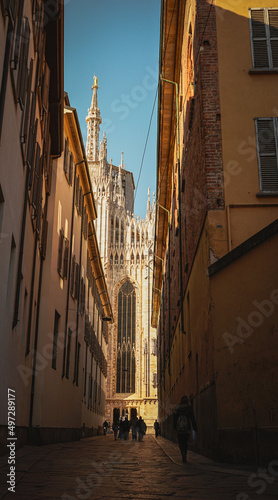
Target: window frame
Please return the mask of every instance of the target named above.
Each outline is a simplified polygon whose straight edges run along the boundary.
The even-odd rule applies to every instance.
[[[278,63],[276,67],[273,64],[273,60],[271,44],[271,39],[277,39],[278,42],[278,37],[271,37],[270,33],[269,16],[269,11],[273,11],[277,10],[278,13],[278,7],[262,7],[260,8],[249,8],[249,17],[250,39],[251,43],[252,63],[252,70],[258,71],[273,70],[278,70]],[[252,11],[263,11],[264,22],[265,26],[266,34],[266,41],[268,57],[268,66],[262,67],[255,65],[254,44],[253,30],[252,25]],[[256,38],[261,39],[262,37],[258,37]]]
[[[259,183],[259,187],[260,191],[259,191],[258,195],[269,195],[278,196],[278,184],[277,189],[269,190],[263,188],[262,168],[261,165],[261,154],[260,150],[259,139],[258,122],[267,121],[269,122],[272,121],[274,126],[274,132],[276,151],[276,162],[277,174],[278,172],[278,118],[274,117],[256,117],[255,120],[256,142],[257,154],[258,167]]]

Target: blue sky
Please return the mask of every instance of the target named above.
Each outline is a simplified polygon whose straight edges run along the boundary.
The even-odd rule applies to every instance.
[[[127,170],[133,171],[135,185],[137,183],[157,87],[158,75],[160,16],[160,0],[65,0],[65,89],[68,93],[71,105],[77,109],[85,146],[87,133],[85,120],[91,101],[92,93],[91,89],[94,75],[98,76],[98,102],[102,119],[100,139],[105,129],[108,143],[108,161],[112,156],[113,164],[119,165],[121,158],[121,151],[124,151],[124,161]],[[154,113],[146,152],[135,202],[135,213],[141,217],[145,217],[146,211],[148,186],[151,190],[151,197],[156,188],[156,142],[157,106]]]

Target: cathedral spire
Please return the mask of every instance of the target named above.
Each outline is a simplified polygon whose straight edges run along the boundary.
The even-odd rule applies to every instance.
[[[87,139],[87,145],[86,150],[87,156],[89,161],[93,161],[95,162],[99,160],[99,130],[102,119],[101,121],[100,111],[98,107],[97,95],[98,85],[98,81],[96,76],[94,76],[94,83],[91,89],[93,93],[90,110],[89,108],[88,113],[86,119],[88,132]]]
[[[147,217],[150,218],[151,212],[150,196],[150,188],[148,188],[148,194],[147,209]]]
[[[94,76],[94,83],[92,87],[91,86],[91,90],[93,90],[93,94],[91,104],[91,109],[100,111],[99,110],[98,107],[97,95],[98,83],[97,85],[98,80],[96,76]]]

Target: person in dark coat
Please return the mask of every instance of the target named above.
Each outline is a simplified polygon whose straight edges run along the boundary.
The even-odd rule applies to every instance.
[[[187,462],[187,458],[188,440],[190,435],[191,429],[197,432],[197,427],[195,418],[192,407],[190,404],[187,396],[182,396],[180,403],[176,408],[174,414],[174,418],[173,423],[177,433],[178,440],[179,446],[181,453],[183,462]]]
[[[112,428],[112,429],[114,433],[114,440],[118,440],[117,439],[119,428],[119,422],[115,420],[113,423]]]
[[[131,420],[132,437],[132,440],[135,441],[137,440],[137,438],[136,425],[138,421],[138,417],[136,416],[137,417],[133,417]]]
[[[130,422],[129,422],[127,417],[126,416],[123,422],[123,428],[122,439],[127,440],[129,438]]]
[[[155,432],[155,436],[157,439],[159,432],[160,426],[157,420],[155,420],[154,425]]]
[[[106,435],[108,427],[108,422],[105,420],[103,424],[103,427],[104,435]]]
[[[141,416],[140,416],[136,424],[136,427],[138,434],[139,441],[142,441],[143,439],[143,437],[146,432],[147,427],[144,421]]]

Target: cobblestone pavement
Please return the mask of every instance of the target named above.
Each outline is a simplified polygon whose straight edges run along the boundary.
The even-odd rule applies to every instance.
[[[7,457],[0,457],[1,480],[0,485],[0,498],[21,500],[54,499],[72,500],[103,499],[133,499],[152,500],[168,498],[181,499],[216,500],[264,500],[278,500],[278,460],[273,462],[271,468],[252,468],[219,464],[189,451],[187,464],[182,463],[177,445],[161,437],[157,439],[147,434],[142,442],[120,441],[115,442],[112,435],[107,435],[85,439],[79,442],[65,443],[40,447],[26,446],[16,451],[16,480],[15,493],[8,492],[7,477],[8,470]]]

